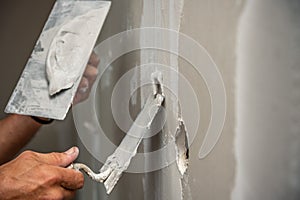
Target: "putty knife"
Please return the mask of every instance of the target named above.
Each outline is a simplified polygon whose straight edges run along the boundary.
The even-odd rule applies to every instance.
[[[163,94],[158,93],[156,94],[150,94],[143,108],[132,125],[128,132],[112,155],[109,156],[104,164],[100,170],[100,173],[94,173],[87,165],[80,163],[75,163],[67,167],[76,170],[81,170],[87,173],[89,177],[98,182],[103,182],[106,190],[107,194],[110,194],[120,178],[122,174],[128,167],[130,163],[132,158],[136,155],[138,147],[145,136],[151,132],[151,126],[155,118],[160,112],[165,98]]]
[[[62,120],[64,119],[71,105],[87,63],[109,10],[111,3],[108,1],[88,0],[57,0],[29,59],[5,109],[5,113],[13,113]],[[65,83],[66,87],[62,87],[61,89],[51,93],[49,87],[51,79],[53,83],[62,82],[70,79],[72,83]],[[52,76],[50,81],[49,74]],[[52,73],[53,68],[55,73]]]

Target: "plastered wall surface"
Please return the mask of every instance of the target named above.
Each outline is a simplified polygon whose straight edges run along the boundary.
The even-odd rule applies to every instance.
[[[300,1],[274,1],[248,1],[245,7],[239,23],[237,50],[238,63],[236,84],[237,88],[237,100],[236,107],[237,119],[235,149],[237,161],[237,169],[235,185],[231,198],[235,200],[244,199],[271,200],[287,199],[292,200],[300,198],[300,167],[299,152],[300,148],[299,109],[299,99],[300,41],[300,29],[299,25],[300,19]]]
[[[123,74],[141,64],[150,61],[158,61],[171,66],[187,78],[193,87],[199,100],[201,115],[200,127],[190,149],[190,162],[188,170],[188,178],[182,182],[175,163],[164,169],[147,173],[124,173],[114,190],[109,197],[105,193],[103,186],[86,178],[85,186],[77,195],[76,199],[169,200],[181,199],[182,191],[184,200],[198,199],[213,200],[250,200],[299,199],[299,132],[298,100],[299,94],[299,13],[299,1],[295,0],[288,1],[270,0],[262,1],[230,0],[226,1],[206,0],[156,0],[152,1],[130,0],[113,0],[110,12],[98,43],[115,34],[130,29],[151,26],[161,27],[179,31],[191,37],[205,48],[216,64],[222,76],[225,85],[227,98],[227,113],[223,131],[219,140],[212,152],[201,161],[198,156],[199,150],[208,127],[211,111],[210,95],[204,80],[186,60],[166,52],[145,50],[131,52],[115,60],[107,70],[99,82],[97,97],[97,114],[110,140],[117,145],[125,134],[116,126],[110,109],[111,93],[114,86]],[[5,116],[3,110],[24,66],[54,2],[53,0],[42,1],[36,0],[18,1],[0,2],[0,56],[1,64],[0,105],[1,117]],[[73,145],[78,145],[80,149],[79,161],[87,164],[96,171],[103,165],[89,153],[78,137],[71,114],[70,113],[66,120],[44,127],[26,148],[44,152],[64,150]],[[152,138],[144,140],[137,152],[148,152],[161,148],[167,140],[171,140],[176,128],[176,122],[171,115],[167,120],[167,128]],[[136,91],[129,106],[133,118],[138,113],[150,88],[146,87]],[[153,70],[136,70],[132,84],[137,84]],[[166,76],[164,81],[172,81],[173,90],[180,95],[182,83],[174,77]],[[167,106],[177,108],[175,99],[167,95]],[[171,45],[177,46],[180,42]]]
[[[188,63],[181,61],[179,67],[181,73],[184,74],[194,87],[199,101],[201,116],[199,131],[191,147],[191,154],[189,170],[191,195],[191,199],[209,199],[214,200],[225,199],[229,199],[234,182],[236,166],[233,149],[234,143],[236,117],[234,112],[235,108],[235,88],[236,66],[237,61],[236,52],[236,46],[238,23],[241,14],[243,10],[244,1],[185,1],[183,14],[180,31],[188,35],[194,39],[206,49],[216,64],[222,76],[225,86],[227,98],[227,108],[225,124],[219,140],[212,152],[205,158],[200,161],[198,154],[209,124],[212,109],[210,101],[210,96],[203,78],[197,74],[196,70]]]

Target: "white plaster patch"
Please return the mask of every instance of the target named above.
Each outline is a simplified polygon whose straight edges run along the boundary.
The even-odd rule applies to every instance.
[[[186,129],[184,123],[182,119],[179,119],[178,122],[179,122],[178,126],[176,130],[175,136],[176,158],[177,166],[179,171],[182,176],[186,173],[188,166],[189,153],[188,144],[188,138]]]

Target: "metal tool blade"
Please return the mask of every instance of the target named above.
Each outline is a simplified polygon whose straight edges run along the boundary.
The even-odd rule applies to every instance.
[[[75,1],[65,0],[57,0],[43,29],[31,55],[16,86],[6,107],[5,112],[8,113],[13,113],[62,120],[64,119],[71,105],[90,55],[103,25],[111,3],[108,1],[88,0],[90,1],[80,0]],[[100,9],[98,26],[93,27],[95,30],[95,35],[89,42],[91,48],[83,53],[80,58],[85,64],[80,67],[80,73],[73,86],[69,89],[62,91],[54,96],[50,96],[48,90],[48,82],[46,72],[46,60],[50,45],[61,26],[78,16],[80,16],[93,9]]]
[[[132,158],[136,155],[138,146],[139,146],[142,140],[149,132],[152,124],[155,118],[158,114],[160,110],[165,99],[163,95],[158,93],[154,95],[152,94],[148,97],[147,101],[131,127],[126,135],[120,144],[114,152],[114,153],[109,156],[104,164],[100,170],[100,173],[94,173],[87,165],[80,163],[75,163],[69,166],[68,168],[85,171],[92,180],[99,182],[103,182],[106,190],[107,194],[110,194],[120,178],[122,174],[128,167]]]
[[[136,155],[138,147],[145,136],[151,131],[150,128],[164,101],[164,96],[160,94],[156,94],[155,99],[152,94],[148,98],[146,103],[128,132],[126,136],[125,136],[120,144],[113,154],[109,156],[100,171],[102,174],[106,174],[108,175],[104,182],[104,185],[108,194],[112,191],[122,174],[128,167],[132,158]]]

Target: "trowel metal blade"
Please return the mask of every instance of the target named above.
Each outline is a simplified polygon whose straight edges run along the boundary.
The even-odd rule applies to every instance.
[[[57,0],[45,25],[42,32],[28,61],[8,103],[5,110],[6,113],[13,113],[62,120],[64,119],[71,105],[90,55],[103,25],[111,4],[109,1],[104,1],[92,0],[88,1],[84,0],[73,1],[67,0]],[[62,26],[78,16],[84,15],[93,9],[99,9],[99,21],[94,28],[96,33],[89,42],[91,44],[90,49],[84,52],[80,58],[85,64],[80,67],[80,73],[77,80],[72,87],[59,93],[54,96],[50,96],[49,93],[48,82],[46,72],[46,61],[51,42],[55,37]]]

